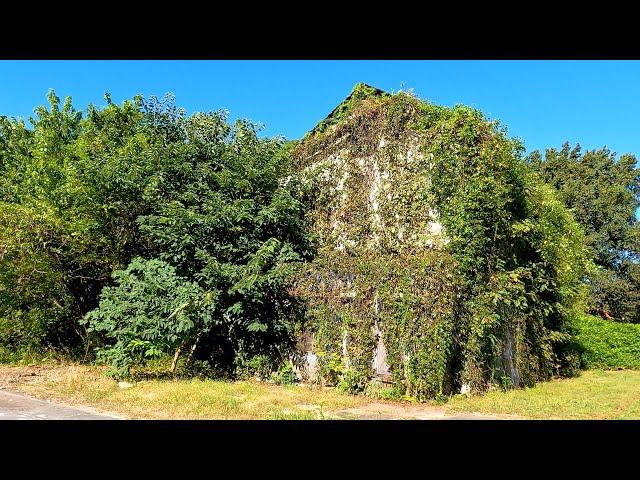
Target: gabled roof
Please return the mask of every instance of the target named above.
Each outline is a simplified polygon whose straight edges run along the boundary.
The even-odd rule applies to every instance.
[[[316,133],[320,133],[346,116],[347,113],[361,100],[368,97],[382,97],[389,96],[390,94],[382,90],[364,83],[357,83],[347,97],[330,112],[328,116],[317,124],[307,135],[312,135]]]

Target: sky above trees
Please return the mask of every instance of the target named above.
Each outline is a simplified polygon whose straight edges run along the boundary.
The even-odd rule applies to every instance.
[[[228,109],[232,118],[248,118],[267,125],[264,134],[299,138],[330,112],[349,92],[357,82],[364,82],[388,91],[413,88],[418,96],[434,103],[449,106],[461,103],[480,109],[492,119],[498,119],[507,126],[510,135],[520,137],[529,151],[553,146],[560,148],[565,139],[589,149],[606,146],[619,154],[628,153],[640,154],[639,122],[636,112],[640,110],[640,61],[253,61],[35,61],[0,61],[0,103],[4,114],[28,118],[34,105],[46,103],[46,93],[51,87],[62,97],[72,94],[77,108],[83,108],[89,103],[105,106],[104,91],[110,91],[113,100],[118,103],[137,94],[161,96],[169,90],[175,94],[177,102],[189,111]]]

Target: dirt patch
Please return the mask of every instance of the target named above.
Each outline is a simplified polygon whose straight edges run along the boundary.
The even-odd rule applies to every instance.
[[[16,367],[0,366],[0,389],[16,389],[20,386],[26,384],[39,382],[44,378],[50,378],[56,367],[42,366],[26,366]]]
[[[403,403],[394,404],[388,403],[372,403],[361,407],[340,410],[333,413],[339,417],[347,419],[374,420],[466,420],[493,420],[507,418],[490,415],[484,415],[472,413],[468,414],[454,414],[448,413],[444,408],[430,405],[415,405]],[[516,417],[510,417],[509,418],[516,419]]]

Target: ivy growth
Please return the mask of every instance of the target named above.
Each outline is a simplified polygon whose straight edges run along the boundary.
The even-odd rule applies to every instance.
[[[386,92],[363,83],[357,83],[350,95],[344,100],[323,120],[316,125],[307,135],[312,135],[326,131],[330,127],[339,123],[364,99],[370,97],[384,97],[389,95]]]
[[[345,385],[352,391],[363,391],[372,380],[372,360],[376,325],[382,333],[395,390],[417,399],[444,397],[466,385],[477,392],[493,386],[526,386],[555,374],[571,374],[578,358],[571,350],[565,321],[580,308],[581,284],[589,263],[580,228],[547,187],[532,173],[522,159],[522,147],[497,122],[488,122],[480,112],[466,107],[444,108],[426,103],[404,92],[395,95],[349,96],[340,115],[329,118],[332,128],[317,128],[293,150],[310,193],[308,215],[319,244],[318,254],[298,280],[299,291],[309,304],[309,328],[314,330],[320,377],[327,382]]]

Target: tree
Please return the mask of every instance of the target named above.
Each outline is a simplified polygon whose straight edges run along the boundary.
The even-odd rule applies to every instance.
[[[86,274],[85,269],[96,246],[86,234],[91,227],[89,219],[83,215],[76,199],[83,198],[83,186],[73,180],[76,157],[72,146],[80,131],[81,114],[73,109],[69,98],[60,106],[60,99],[51,91],[48,98],[51,108],[40,107],[35,110],[36,117],[30,119],[33,128],[28,130],[22,121],[0,116],[0,357],[32,353],[43,348],[78,344],[81,334],[75,321],[84,298],[75,287]]]
[[[38,107],[29,129],[19,120],[0,117],[0,356],[15,358],[24,352],[40,352],[51,348],[83,353],[88,341],[86,327],[98,337],[97,353],[105,359],[130,344],[137,331],[106,321],[116,302],[127,302],[120,292],[124,285],[144,286],[157,274],[172,285],[197,285],[197,304],[216,298],[215,303],[193,312],[194,324],[207,326],[206,331],[198,331],[197,347],[192,355],[232,370],[255,355],[267,355],[274,364],[285,357],[297,316],[297,304],[286,288],[289,275],[300,261],[312,254],[303,218],[300,185],[290,171],[282,138],[259,138],[257,126],[246,120],[230,126],[225,112],[197,113],[188,117],[169,95],[161,99],[137,97],[116,106],[106,94],[107,106],[101,109],[90,105],[84,116],[73,108],[69,97],[63,102],[51,91],[48,108]],[[150,303],[135,310],[153,325],[163,321],[171,322],[157,301],[173,307],[172,299],[139,298]],[[150,353],[176,351],[183,341],[190,349],[196,342],[187,336],[176,345],[171,343],[155,344]],[[147,360],[137,354],[114,366],[119,370]],[[98,306],[98,311],[87,316],[88,323],[79,321]]]
[[[593,310],[604,317],[629,322],[640,322],[640,285],[637,272],[640,255],[640,224],[635,214],[640,205],[640,170],[636,165],[636,158],[632,155],[623,155],[616,159],[616,154],[605,148],[588,151],[583,154],[579,145],[572,149],[566,142],[560,150],[548,149],[543,159],[539,152],[533,152],[527,160],[539,173],[544,181],[556,188],[563,203],[570,208],[575,218],[585,230],[587,243],[593,251],[594,262],[601,268],[589,278],[594,302]]]
[[[107,340],[106,345],[99,349],[98,359],[112,365],[114,374],[118,376],[129,376],[131,366],[143,364],[149,359],[168,354],[175,355],[171,370],[175,371],[179,356],[187,344],[194,350],[201,335],[205,332],[212,317],[206,313],[212,299],[202,295],[202,291],[198,285],[176,275],[175,268],[160,260],[146,260],[136,257],[125,270],[115,271],[113,277],[117,284],[102,291],[99,307],[88,314],[82,321],[89,325],[89,331],[105,335]]]
[[[191,343],[194,356],[230,373],[241,368],[255,356],[262,355],[269,358],[274,368],[286,357],[294,342],[293,331],[298,315],[298,303],[288,292],[288,278],[298,264],[313,253],[307,238],[300,197],[302,192],[295,178],[289,174],[288,156],[283,155],[283,139],[258,138],[258,127],[244,120],[230,126],[225,112],[198,113],[188,117],[168,99],[152,99],[141,103],[143,115],[140,128],[154,143],[148,145],[144,156],[129,157],[129,161],[141,161],[121,170],[118,177],[126,180],[128,171],[146,171],[144,178],[137,178],[135,183],[144,185],[136,215],[132,251],[142,252],[145,258],[160,261],[174,269],[177,277],[198,286],[201,292],[197,303],[208,297],[207,308],[195,311],[193,321],[203,326],[198,332],[198,343],[182,336],[179,345]],[[111,307],[109,301],[87,316],[89,327],[96,330]],[[165,352],[177,346],[172,344],[161,349]],[[161,320],[159,314],[150,321],[154,324]],[[116,333],[116,346],[124,341]],[[98,350],[103,353],[113,347],[108,346]],[[149,296],[147,302],[155,302],[154,296]],[[144,362],[144,356],[138,356],[136,361]]]
[[[29,129],[22,121],[0,117],[0,280],[0,353],[15,357],[22,351],[36,353],[52,348],[66,350],[70,353],[82,352],[86,335],[78,320],[97,305],[101,288],[109,283],[112,270],[123,267],[145,248],[137,239],[136,217],[150,208],[143,195],[148,180],[152,180],[154,138],[141,128],[143,117],[141,98],[124,102],[121,107],[110,102],[104,110],[89,106],[86,117],[74,109],[69,97],[62,104],[53,91],[48,94],[49,107],[37,107]]]

